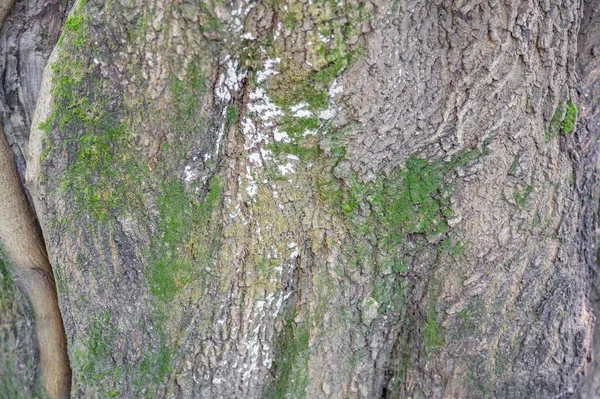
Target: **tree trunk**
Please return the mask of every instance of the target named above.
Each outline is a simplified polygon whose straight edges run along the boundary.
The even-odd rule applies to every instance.
[[[53,52],[40,51],[44,78],[14,85],[32,97],[3,95],[3,123],[43,231],[56,282],[73,376],[73,398],[117,397],[236,398],[544,398],[569,396],[596,397],[596,367],[592,360],[594,313],[598,189],[595,176],[600,115],[598,108],[599,1],[434,1],[352,0],[111,1],[78,1],[65,19],[60,12],[69,4],[57,2],[54,17],[63,28]],[[29,80],[11,72],[15,82]]]

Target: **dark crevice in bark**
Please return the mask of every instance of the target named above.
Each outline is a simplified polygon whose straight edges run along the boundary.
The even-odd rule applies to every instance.
[[[0,67],[2,78],[0,89],[0,112],[2,116],[5,133],[15,155],[15,159],[21,181],[23,182],[27,158],[29,132],[34,111],[39,93],[43,72],[46,62],[58,39],[67,10],[67,2],[57,0],[51,1],[34,0],[18,2],[4,23],[0,37]]]

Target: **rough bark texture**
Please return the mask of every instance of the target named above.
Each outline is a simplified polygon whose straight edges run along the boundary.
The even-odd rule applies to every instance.
[[[36,96],[35,116],[30,103],[2,99],[3,109],[17,110],[24,124],[10,122],[17,153],[29,151],[26,180],[42,226],[57,282],[73,372],[73,397],[331,398],[531,398],[566,397],[575,392],[588,370],[583,397],[596,389],[594,367],[590,367],[594,316],[589,296],[596,259],[598,114],[597,108],[598,1],[276,1],[87,1],[74,5],[40,82],[19,92]]]

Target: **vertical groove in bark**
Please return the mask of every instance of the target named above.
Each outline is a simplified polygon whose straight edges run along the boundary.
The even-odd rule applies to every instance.
[[[52,269],[47,257],[41,232],[21,186],[11,152],[3,132],[0,132],[0,181],[2,188],[0,195],[0,240],[8,256],[8,260],[29,298],[35,315],[37,336],[40,353],[40,360],[44,385],[49,398],[61,399],[69,397],[71,373],[66,348],[66,338],[58,303]]]

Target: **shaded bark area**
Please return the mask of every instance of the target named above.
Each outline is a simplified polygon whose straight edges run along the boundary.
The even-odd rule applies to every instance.
[[[0,397],[4,399],[19,398],[28,398],[38,396],[42,393],[43,389],[40,378],[41,374],[39,362],[39,352],[37,340],[35,336],[35,322],[32,310],[27,297],[18,287],[14,280],[14,276],[6,262],[0,259],[0,353],[4,364],[0,370],[0,384],[1,390]]]
[[[59,37],[67,8],[67,1],[18,1],[4,22],[0,36],[0,50],[2,55],[0,59],[1,82],[0,91],[0,112],[2,116],[4,130],[13,151],[21,181],[24,180],[31,122],[39,94],[42,76],[47,60]]]

